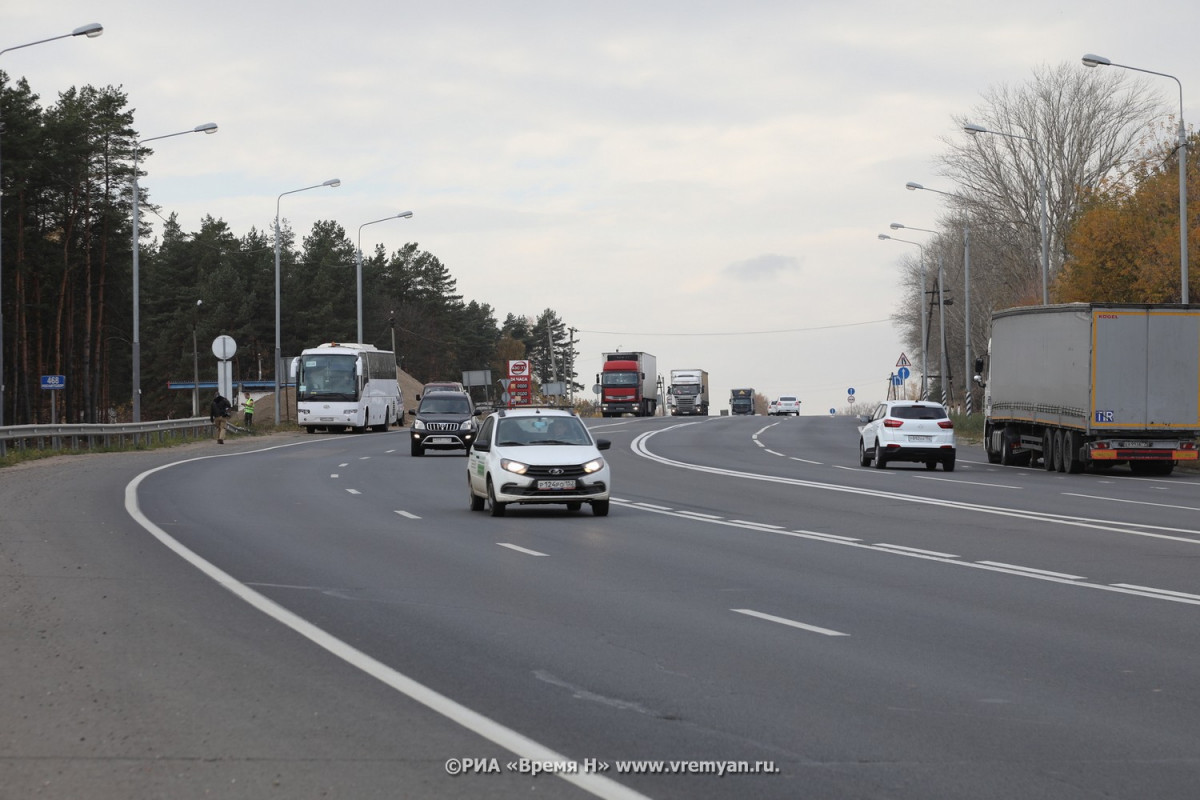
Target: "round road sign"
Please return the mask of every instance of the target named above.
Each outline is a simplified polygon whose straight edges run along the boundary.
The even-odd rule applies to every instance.
[[[227,335],[220,335],[212,342],[212,350],[215,356],[222,361],[231,359],[236,352],[237,347],[233,338]]]

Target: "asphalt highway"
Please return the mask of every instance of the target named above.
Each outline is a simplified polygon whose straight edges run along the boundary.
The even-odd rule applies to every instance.
[[[996,798],[1191,797],[1200,774],[1200,650],[1193,635],[1200,617],[1200,476],[1135,478],[1124,469],[1075,475],[989,465],[978,447],[962,446],[954,473],[899,463],[882,470],[857,466],[856,423],[849,417],[588,420],[595,434],[610,439],[615,502],[605,519],[559,507],[511,506],[503,519],[468,510],[464,457],[459,452],[410,457],[404,431],[350,435],[275,436],[151,453],[57,458],[0,472],[4,703],[0,713],[0,759],[15,797],[313,797]]]

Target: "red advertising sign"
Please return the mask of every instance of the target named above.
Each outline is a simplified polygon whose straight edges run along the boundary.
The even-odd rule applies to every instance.
[[[532,404],[531,375],[531,363],[527,360],[509,360],[508,365],[508,372],[509,384],[507,388],[509,407],[525,406]]]

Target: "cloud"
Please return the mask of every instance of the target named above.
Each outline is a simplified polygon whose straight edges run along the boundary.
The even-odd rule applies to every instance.
[[[723,268],[723,274],[736,279],[747,279],[757,281],[771,279],[798,272],[801,266],[800,261],[794,257],[775,254],[765,254],[742,261],[732,263]]]

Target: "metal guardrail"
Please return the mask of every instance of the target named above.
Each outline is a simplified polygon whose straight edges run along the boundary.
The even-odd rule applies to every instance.
[[[212,424],[207,416],[136,423],[54,425],[31,425],[0,427],[0,457],[6,456],[9,450],[64,450],[79,451],[116,446],[137,446],[165,441],[168,435],[198,438],[211,436]]]

